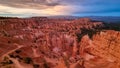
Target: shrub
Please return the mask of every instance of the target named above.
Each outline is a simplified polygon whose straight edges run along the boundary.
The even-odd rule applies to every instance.
[[[29,57],[27,57],[23,59],[25,63],[30,64],[32,61],[33,60]]]
[[[40,67],[39,64],[33,64],[33,68],[39,68]]]
[[[17,50],[14,52],[19,53],[21,52],[21,50]]]

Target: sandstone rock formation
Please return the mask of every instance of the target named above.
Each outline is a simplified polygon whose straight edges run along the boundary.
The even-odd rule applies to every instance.
[[[120,32],[119,32],[112,30],[106,30],[99,32],[92,37],[92,39],[90,39],[89,40],[88,35],[84,36],[81,41],[80,46],[81,46],[79,50],[80,50],[80,55],[84,56],[82,57],[85,58],[86,62],[86,68],[101,68],[99,67],[106,68],[119,68],[120,64],[119,66],[120,61],[119,61],[120,59],[119,58],[120,52],[119,54],[120,39]],[[93,61],[94,59],[94,63]],[[95,63],[96,62],[98,63]]]
[[[120,37],[120,33],[119,31],[109,30],[104,30],[105,25],[101,22],[97,22],[93,21],[88,18],[77,19],[73,20],[61,19],[50,19],[46,17],[33,17],[31,18],[4,18],[0,19],[0,68],[5,68],[9,67],[14,68],[115,68],[119,67],[120,60],[119,59],[119,53]]]

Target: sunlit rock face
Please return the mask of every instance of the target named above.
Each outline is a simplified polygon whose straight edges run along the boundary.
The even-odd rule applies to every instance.
[[[82,37],[80,44],[80,49],[79,50],[81,58],[82,57],[86,60],[88,60],[93,58],[95,57],[88,52],[90,52],[92,47],[93,47],[92,40],[88,37],[90,36],[86,35]]]
[[[115,68],[119,67],[119,55],[120,35],[118,31],[110,30],[104,30],[102,29],[106,26],[101,22],[93,21],[92,20],[88,18],[75,19],[68,19],[70,20],[64,19],[52,19],[45,17],[34,17],[30,18],[4,18],[0,19],[0,67],[3,68],[9,67],[14,68],[102,68]]]
[[[89,39],[87,35],[83,37],[80,44],[81,44],[80,47],[81,45],[80,50],[80,55],[86,60],[85,65],[86,68],[101,68],[99,67],[106,68],[113,68],[111,67],[119,68],[119,62],[120,64],[119,58],[120,52],[119,54],[120,39],[120,32],[112,30],[106,30],[99,32],[92,37],[92,39]]]

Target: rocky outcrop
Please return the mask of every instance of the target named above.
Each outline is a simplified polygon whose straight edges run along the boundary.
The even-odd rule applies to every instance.
[[[79,50],[80,50],[80,55],[83,56],[83,58],[85,58],[87,64],[88,63],[91,62],[90,64],[92,65],[93,61],[91,62],[91,60],[90,59],[92,59],[92,60],[97,60],[97,62],[99,62],[99,64],[103,65],[106,64],[106,66],[102,66],[106,68],[112,68],[112,67],[119,68],[119,63],[120,63],[119,57],[120,53],[119,53],[119,46],[120,46],[120,32],[117,31],[114,31],[114,30],[104,30],[104,31],[99,32],[93,36],[92,39],[89,39],[89,37],[87,35],[83,37],[80,44],[81,47],[80,48]],[[92,67],[92,66],[89,66],[89,67],[87,66],[88,64],[85,65],[87,66],[86,68],[93,68],[94,67],[94,68],[99,68],[100,66],[94,66]],[[111,63],[115,65],[111,65]],[[96,63],[96,65],[99,65]],[[89,60],[87,60],[88,58]],[[101,59],[102,61],[100,61]],[[108,63],[107,65],[106,63]],[[103,60],[103,59],[105,59]],[[94,61],[95,62],[95,61]],[[111,65],[111,66],[110,65]]]

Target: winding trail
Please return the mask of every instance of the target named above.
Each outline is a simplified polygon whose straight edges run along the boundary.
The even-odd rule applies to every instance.
[[[26,68],[24,67],[20,64],[18,60],[10,57],[9,54],[23,47],[23,45],[19,45],[18,47],[14,49],[9,51],[2,56],[2,59],[4,59],[4,57],[8,57],[12,62],[13,60],[14,65],[15,63],[16,68]]]
[[[13,52],[23,47],[23,45],[21,45],[16,48],[10,51],[9,51],[2,56],[1,58],[4,59],[4,57]]]

